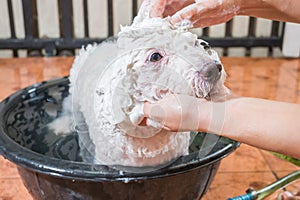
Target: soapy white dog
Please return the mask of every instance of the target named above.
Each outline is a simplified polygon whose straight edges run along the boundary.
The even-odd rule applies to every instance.
[[[225,73],[217,54],[205,41],[198,39],[196,35],[186,30],[172,26],[167,19],[149,18],[141,20],[137,18],[131,26],[122,27],[117,40],[108,41],[98,45],[89,45],[81,50],[75,60],[70,73],[70,95],[65,100],[63,105],[64,113],[62,117],[54,121],[50,126],[58,133],[64,134],[70,132],[70,128],[75,129],[79,135],[79,140],[84,160],[92,155],[92,162],[109,165],[136,166],[134,167],[160,165],[168,163],[181,156],[187,154],[190,141],[190,132],[168,132],[162,129],[158,122],[152,121],[152,126],[139,126],[143,115],[143,101],[154,102],[170,93],[185,94],[201,98],[210,99],[225,95],[228,91],[224,85]]]

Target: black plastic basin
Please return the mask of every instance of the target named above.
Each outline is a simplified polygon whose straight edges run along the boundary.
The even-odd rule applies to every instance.
[[[47,128],[47,124],[56,118],[62,110],[62,99],[68,95],[68,77],[63,78],[37,84],[19,91],[4,100],[0,105],[0,154],[17,165],[24,183],[34,199],[65,200],[72,199],[135,200],[192,200],[201,198],[209,186],[215,174],[222,159],[237,148],[239,143],[225,138],[203,133],[191,133],[194,138],[189,150],[189,155],[183,156],[168,166],[163,168],[146,172],[139,172],[135,173],[119,171],[113,167],[88,163],[84,163],[79,155],[79,147],[76,133],[63,137],[55,135]],[[210,145],[209,141],[218,141]]]

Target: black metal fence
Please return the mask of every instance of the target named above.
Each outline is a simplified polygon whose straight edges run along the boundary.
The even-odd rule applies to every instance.
[[[105,37],[91,38],[89,33],[88,0],[83,0],[84,26],[84,38],[78,38],[74,37],[74,30],[72,0],[58,0],[59,11],[60,37],[56,38],[43,38],[39,37],[38,23],[37,4],[36,0],[22,0],[25,38],[16,38],[15,23],[13,12],[12,0],[7,0],[7,6],[9,18],[11,38],[0,39],[0,49],[8,49],[13,51],[13,56],[18,57],[18,50],[23,49],[28,51],[28,56],[45,56],[68,55],[74,55],[75,50],[88,43],[101,42],[107,38]],[[250,50],[254,47],[264,47],[268,48],[268,55],[273,56],[273,49],[282,47],[284,28],[285,23],[273,21],[270,35],[266,37],[259,37],[255,35],[257,19],[250,16],[249,21],[248,34],[244,37],[232,37],[232,31],[233,25],[232,21],[227,22],[225,26],[225,36],[220,38],[210,37],[210,28],[204,28],[201,35],[199,37],[206,40],[214,47],[219,47],[223,48],[223,56],[228,56],[228,47],[243,47],[246,49],[245,56],[250,56]],[[107,37],[113,36],[114,32],[114,17],[113,0],[107,0],[107,26],[108,32]],[[132,0],[132,9],[128,12],[132,12],[132,16],[136,16],[138,8],[138,0]]]

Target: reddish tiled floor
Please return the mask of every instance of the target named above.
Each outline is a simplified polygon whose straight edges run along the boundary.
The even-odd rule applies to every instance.
[[[18,173],[15,165],[10,162],[6,160],[1,156],[0,157],[0,200],[21,200],[19,199],[25,200],[29,200],[33,199],[31,197],[24,186],[20,177]]]
[[[284,190],[291,191],[289,192],[299,191],[300,187],[300,180],[298,180],[290,184],[281,190],[278,191],[273,194],[269,197],[269,200],[271,200],[275,198],[273,197],[277,197],[279,193],[280,193]],[[285,171],[280,171],[282,172],[277,172],[276,175],[280,178],[281,178],[289,174],[291,172]]]
[[[240,148],[223,160],[220,167],[218,172],[207,193],[203,199],[206,200],[219,200],[244,194],[247,189],[251,187],[256,190],[268,185],[280,178],[292,172],[300,169],[300,168],[292,164],[278,158],[268,152],[243,144]],[[291,190],[296,190],[296,185],[300,184],[300,180],[292,184],[286,189]],[[280,190],[266,198],[268,200],[275,200],[279,192],[283,191]]]
[[[263,151],[261,150],[262,155],[264,156],[267,163],[271,169],[273,171],[277,173],[279,172],[279,173],[283,171],[293,171],[299,169],[298,167],[293,164],[289,162],[281,161],[283,160],[275,156],[271,153],[266,151]]]
[[[25,187],[24,187],[21,179],[19,178],[8,178],[4,179],[0,179],[0,200],[32,200],[32,198],[29,194]]]
[[[212,184],[209,189],[208,193],[204,196],[203,200],[219,200],[226,199],[229,197],[240,196],[238,195],[244,194],[246,189],[250,186],[256,189],[258,189],[270,183],[275,180],[275,179],[271,172],[219,172],[215,178]]]
[[[270,171],[270,169],[266,164],[265,160],[258,149],[252,147],[247,145],[242,144],[234,153],[225,158],[221,164],[219,171],[222,172],[226,173],[235,172],[263,172]]]

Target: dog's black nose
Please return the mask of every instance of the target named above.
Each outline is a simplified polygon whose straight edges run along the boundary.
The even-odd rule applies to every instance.
[[[222,64],[218,63],[217,62],[216,66],[219,71],[220,72],[221,72],[223,67],[222,68]]]
[[[201,66],[201,67],[198,72],[199,72],[199,74],[204,80],[209,82],[213,82],[217,81],[220,77],[220,76],[222,69],[222,65],[218,62],[208,62]]]

